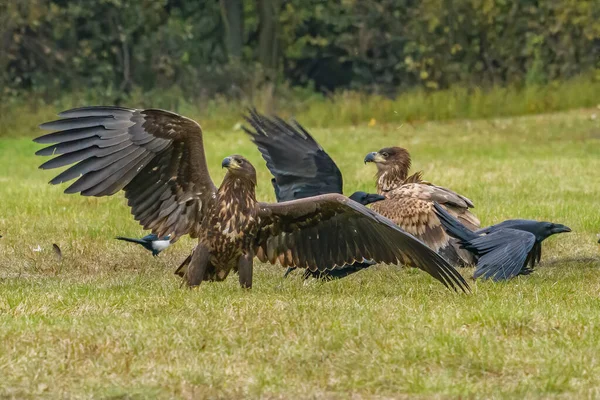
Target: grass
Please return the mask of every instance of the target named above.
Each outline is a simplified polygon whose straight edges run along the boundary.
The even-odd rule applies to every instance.
[[[336,282],[302,281],[298,275],[283,280],[281,267],[258,264],[252,291],[239,290],[235,276],[222,283],[204,284],[196,291],[181,289],[173,271],[194,244],[185,238],[155,259],[140,248],[114,240],[114,235],[143,235],[120,196],[96,199],[62,194],[63,188],[46,185],[54,172],[36,170],[43,159],[32,154],[40,147],[26,138],[0,138],[0,257],[0,397],[12,398],[349,398],[583,398],[600,397],[600,263],[596,233],[600,228],[598,172],[600,168],[600,109],[591,109],[518,118],[381,125],[311,130],[344,172],[346,191],[373,189],[373,168],[361,162],[366,152],[388,145],[403,145],[413,153],[415,169],[425,169],[427,179],[465,194],[477,204],[476,212],[485,225],[513,217],[556,221],[570,226],[574,232],[548,239],[544,244],[543,262],[533,275],[504,283],[472,282],[473,295],[455,295],[420,271],[382,265]],[[215,183],[221,180],[220,159],[231,153],[245,154],[259,170],[258,198],[273,199],[266,169],[258,153],[240,131],[206,130],[205,137],[208,160]],[[51,250],[52,242],[61,246],[64,257],[59,262]],[[22,128],[18,135],[35,135],[40,132]]]
[[[218,130],[229,130],[240,122],[242,110],[250,106],[255,106],[262,110],[273,109],[283,116],[294,116],[308,126],[333,128],[346,125],[366,126],[371,122],[400,124],[408,121],[413,123],[459,119],[477,119],[545,113],[581,108],[595,107],[600,104],[600,71],[592,72],[568,80],[552,82],[544,85],[500,86],[488,88],[456,86],[445,90],[429,91],[415,89],[400,93],[395,99],[349,91],[336,92],[327,97],[307,89],[292,88],[280,84],[274,99],[270,90],[256,89],[241,100],[225,98],[187,102],[181,99],[181,93],[177,88],[157,93],[134,92],[124,103],[131,107],[164,108],[197,118],[205,129]],[[34,127],[32,121],[51,119],[57,111],[90,104],[114,104],[115,93],[107,93],[100,90],[89,89],[61,96],[51,102],[44,102],[46,95],[27,94],[25,102],[13,99],[0,104],[0,137],[14,137],[20,135],[24,126]]]

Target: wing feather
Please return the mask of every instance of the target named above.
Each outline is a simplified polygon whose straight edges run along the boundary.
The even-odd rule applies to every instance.
[[[518,275],[526,266],[535,243],[535,236],[528,232],[512,229],[501,229],[469,241],[468,246],[476,251],[481,255],[478,261],[476,270],[474,274],[474,278],[482,277],[485,279],[491,279],[495,281],[508,280]]]
[[[246,120],[253,129],[244,128],[261,153],[266,162],[268,168],[274,177],[274,187],[278,201],[287,201],[329,193],[342,193],[343,187],[343,181],[341,172],[333,160],[316,141],[298,122],[294,121],[292,125],[277,117],[269,118],[260,114],[255,110],[250,110]]]
[[[51,180],[50,184],[58,184],[79,178],[66,189],[66,193],[80,193],[86,196],[107,196],[123,190],[136,220],[161,237],[171,233],[173,240],[184,234],[196,236],[204,205],[211,201],[216,190],[207,169],[204,151],[201,128],[195,121],[171,112],[155,109],[142,110],[108,106],[78,108],[60,113],[61,119],[39,125],[43,129],[58,131],[36,138],[34,142],[51,145],[38,151],[37,155],[55,157],[41,165],[42,170],[71,166]]]
[[[462,276],[441,257],[419,240],[402,230],[390,220],[339,194],[330,194],[310,198],[274,204],[261,203],[259,216],[260,226],[256,241],[257,253],[266,253],[271,264],[280,259],[278,255],[290,250],[298,255],[298,259],[283,258],[282,267],[300,267],[315,271],[331,270],[337,266],[370,260],[391,264],[402,263],[425,271],[448,287],[458,290],[469,291],[468,285]],[[282,235],[294,240],[280,242]]]
[[[474,261],[468,253],[461,250],[446,233],[434,211],[434,202],[440,203],[452,216],[457,218],[470,229],[476,229],[479,225],[479,220],[467,209],[472,206],[472,202],[466,198],[448,189],[424,182],[408,183],[386,193],[386,199],[373,204],[372,209],[395,222],[404,230],[420,239],[435,251],[442,255],[454,265],[470,264]]]

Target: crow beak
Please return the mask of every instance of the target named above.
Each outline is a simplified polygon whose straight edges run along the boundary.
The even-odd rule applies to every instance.
[[[554,226],[552,229],[552,231],[554,234],[559,233],[564,233],[571,232],[571,229],[568,227],[564,225],[560,224],[554,224]]]
[[[370,152],[372,153],[368,153],[364,159],[364,162],[365,164],[369,162],[374,162],[376,161],[376,157],[378,153],[374,152]]]
[[[374,203],[375,202],[380,201],[385,199],[385,196],[377,194],[369,194],[367,197],[368,204]]]
[[[229,168],[231,166],[232,162],[232,158],[231,157],[227,157],[222,160],[222,168]]]

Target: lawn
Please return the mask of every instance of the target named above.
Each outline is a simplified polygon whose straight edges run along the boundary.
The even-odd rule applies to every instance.
[[[427,180],[453,189],[472,199],[483,225],[518,217],[565,223],[574,232],[550,238],[544,243],[543,262],[534,274],[504,283],[472,282],[472,295],[454,294],[422,271],[382,265],[335,282],[303,281],[298,274],[282,280],[282,267],[257,264],[252,291],[240,290],[235,276],[222,283],[202,284],[198,290],[182,289],[173,271],[192,249],[193,241],[183,239],[154,259],[140,247],[114,240],[114,235],[139,236],[144,233],[131,216],[122,196],[91,198],[63,194],[66,184],[56,187],[46,184],[56,172],[36,169],[45,159],[34,155],[37,120],[12,135],[24,137],[0,139],[0,277],[0,397],[147,398],[347,398],[351,394],[356,398],[502,398],[599,397],[600,391],[600,260],[596,234],[600,229],[600,109],[586,109],[556,114],[500,119],[345,127],[311,130],[343,171],[346,191],[373,190],[374,165],[363,165],[364,154],[392,144],[406,147],[412,152],[414,169],[423,169]],[[205,131],[206,154],[214,181],[221,182],[220,159],[232,153],[244,154],[258,167],[258,198],[273,200],[270,176],[257,150],[239,130]],[[60,262],[51,249],[56,242],[64,256]],[[472,275],[473,269],[462,270],[466,278]]]

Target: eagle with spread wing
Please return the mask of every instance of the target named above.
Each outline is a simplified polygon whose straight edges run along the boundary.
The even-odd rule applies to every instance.
[[[385,200],[373,204],[373,210],[395,222],[404,230],[418,238],[441,255],[454,266],[473,264],[475,260],[472,254],[462,248],[456,239],[449,236],[442,225],[434,210],[434,203],[437,202],[469,229],[476,230],[480,225],[480,221],[469,209],[474,207],[473,203],[467,198],[446,188],[431,184],[422,179],[422,172],[418,172],[412,175],[408,175],[411,165],[411,158],[409,153],[406,149],[398,147],[388,147],[375,152],[368,153],[364,159],[365,163],[375,163],[377,167],[377,192],[385,196]]]
[[[188,286],[197,286],[203,281],[222,281],[233,270],[238,272],[241,287],[252,287],[253,256],[273,264],[278,261],[284,267],[293,266],[312,270],[325,269],[365,259],[392,264],[402,264],[419,267],[447,286],[456,290],[469,291],[468,284],[455,269],[420,241],[398,228],[393,222],[340,194],[330,194],[274,204],[256,201],[256,171],[249,161],[240,155],[227,156],[221,163],[227,172],[220,186],[216,188],[209,174],[204,150],[202,129],[198,123],[181,115],[158,109],[132,109],[108,106],[72,109],[59,114],[62,119],[42,124],[40,128],[57,131],[34,139],[38,143],[53,144],[35,153],[44,156],[57,155],[40,166],[44,170],[72,165],[51,180],[50,184],[58,184],[78,178],[64,192],[92,196],[110,196],[123,189],[134,217],[144,228],[161,237],[170,235],[173,241],[186,234],[198,240],[183,277]]]

